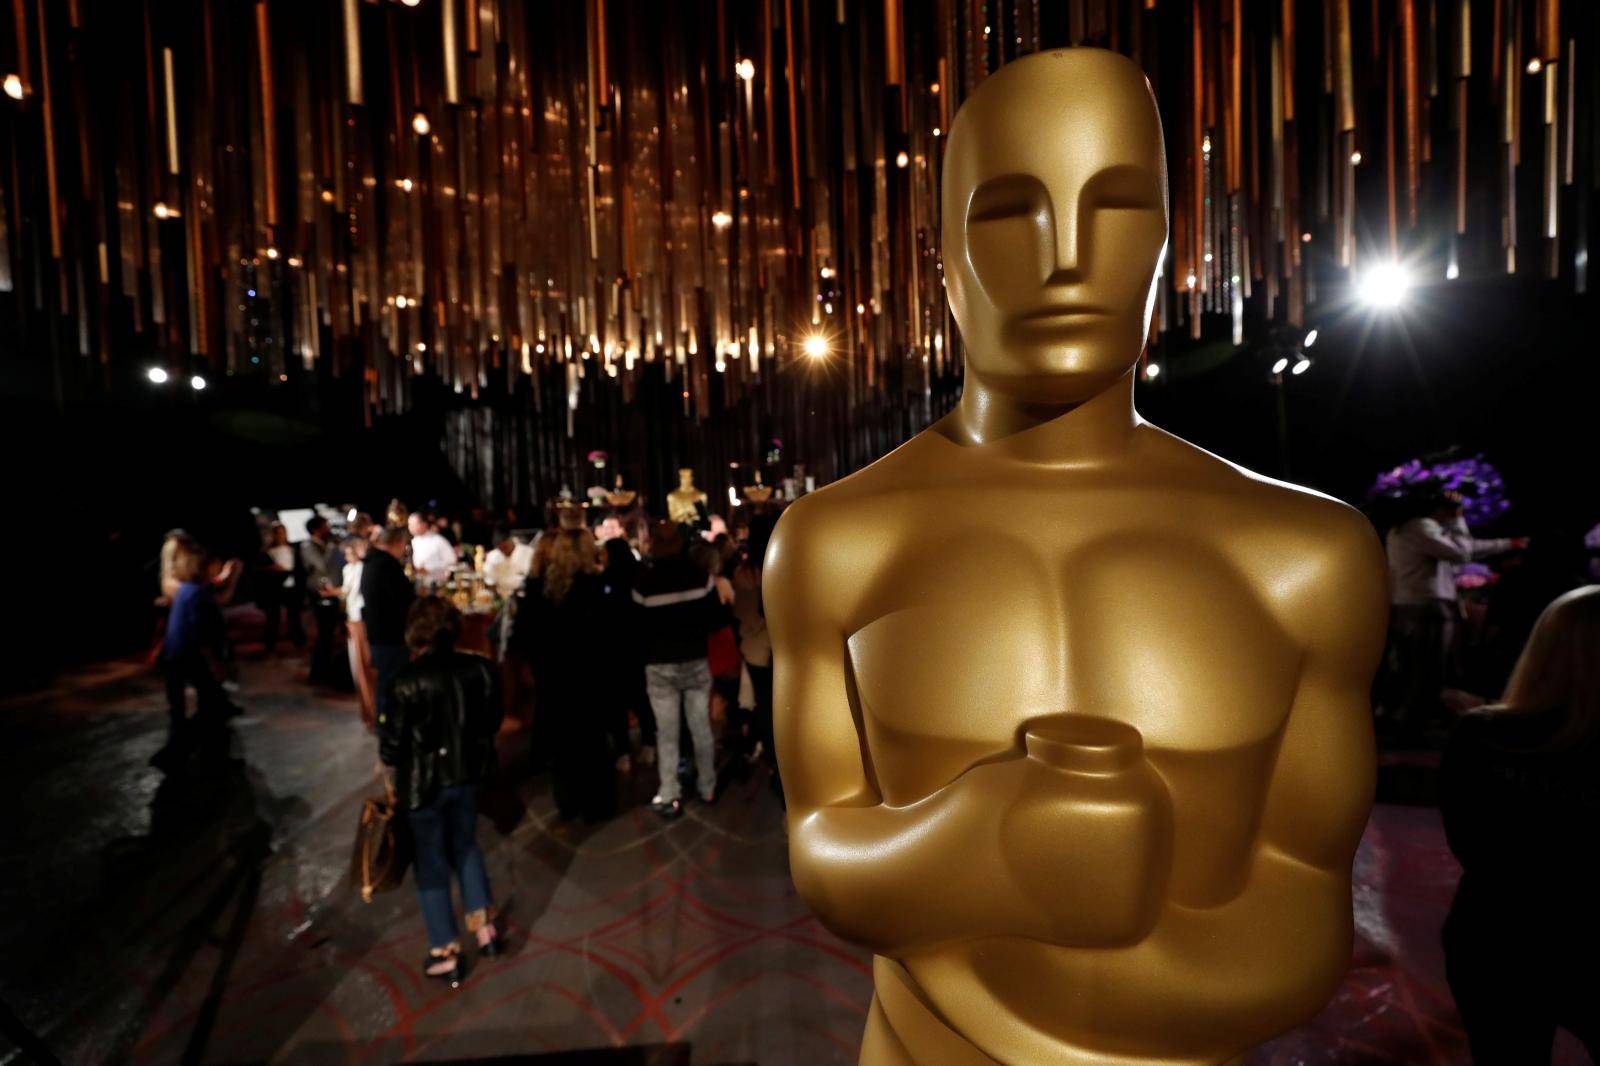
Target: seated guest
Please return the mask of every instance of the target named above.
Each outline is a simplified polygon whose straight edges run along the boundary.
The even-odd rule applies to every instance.
[[[176,763],[187,750],[190,730],[186,704],[187,687],[193,686],[197,696],[196,720],[215,723],[240,711],[228,699],[217,678],[215,661],[223,652],[224,633],[221,613],[211,593],[207,555],[196,543],[186,538],[177,546],[172,559],[172,571],[178,582],[171,606],[162,654],[169,709],[169,732],[167,745],[151,759],[151,763],[165,770]]]
[[[413,512],[408,519],[408,528],[411,534],[411,563],[416,576],[427,585],[438,585],[446,581],[457,562],[456,548],[436,529],[432,516],[424,512]]]
[[[410,658],[405,643],[406,618],[416,597],[415,588],[405,574],[402,562],[406,552],[407,534],[403,528],[383,527],[365,557],[358,587],[362,603],[362,619],[376,676],[375,706],[378,722],[381,729],[394,678]]]
[[[1440,770],[1440,802],[1448,842],[1464,871],[1443,932],[1447,978],[1461,1014],[1475,1063],[1550,1063],[1556,1027],[1567,1028],[1600,1061],[1600,843],[1600,588],[1588,586],[1557,598],[1539,617],[1500,703],[1465,715],[1456,726]]]
[[[527,578],[532,564],[532,552],[518,552],[521,546],[513,536],[509,528],[503,525],[495,528],[493,535],[493,548],[485,555],[484,574],[487,584],[503,597],[509,599],[520,589]]]
[[[480,789],[498,767],[495,740],[502,714],[493,664],[484,657],[454,650],[461,623],[459,610],[442,597],[424,597],[412,606],[404,635],[416,658],[395,677],[389,712],[379,722],[380,757],[393,770],[396,801],[407,810],[413,841],[416,883],[430,946],[424,969],[425,975],[458,985],[464,973],[451,894],[452,873],[459,884],[466,926],[475,936],[480,954],[498,955],[500,944],[490,911],[493,901],[484,858],[475,836]]]

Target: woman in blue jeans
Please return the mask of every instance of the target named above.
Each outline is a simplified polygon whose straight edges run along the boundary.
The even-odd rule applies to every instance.
[[[408,613],[405,637],[414,657],[396,676],[388,712],[379,718],[380,757],[393,770],[396,798],[407,809],[414,847],[414,875],[431,948],[423,968],[427,976],[458,985],[465,973],[451,896],[452,872],[459,884],[467,929],[474,934],[480,955],[498,955],[501,943],[492,919],[493,901],[483,854],[475,838],[479,791],[497,767],[495,740],[503,713],[497,687],[497,671],[486,657],[454,650],[462,619],[454,606],[440,597],[419,598]]]

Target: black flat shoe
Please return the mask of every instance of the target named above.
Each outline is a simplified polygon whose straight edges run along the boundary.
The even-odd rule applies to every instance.
[[[501,936],[498,934],[487,942],[479,945],[478,950],[479,955],[491,958],[500,956],[504,950]]]

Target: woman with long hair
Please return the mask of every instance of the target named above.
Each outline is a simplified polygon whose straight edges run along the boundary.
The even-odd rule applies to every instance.
[[[414,657],[396,676],[386,712],[378,721],[380,757],[394,772],[395,796],[407,812],[413,840],[416,884],[431,950],[422,968],[427,976],[458,985],[464,973],[451,894],[452,874],[459,885],[467,929],[474,934],[480,955],[499,954],[499,936],[492,919],[493,900],[483,854],[475,837],[480,791],[498,765],[495,742],[503,711],[499,697],[497,671],[487,658],[454,649],[461,625],[461,614],[447,599],[431,596],[418,599],[408,613],[404,638]]]
[[[1558,597],[1539,616],[1500,703],[1467,714],[1456,727],[1440,770],[1440,802],[1448,842],[1464,871],[1443,932],[1447,973],[1476,1063],[1548,1063],[1557,1026],[1567,1028],[1600,1060],[1600,894],[1600,790],[1600,586],[1587,586]]]
[[[603,703],[595,697],[605,606],[598,549],[590,532],[582,527],[551,530],[541,539],[538,576],[531,580],[520,609],[516,629],[534,673],[538,718],[543,719],[548,742],[554,796],[561,817],[600,821],[614,812],[615,790]]]

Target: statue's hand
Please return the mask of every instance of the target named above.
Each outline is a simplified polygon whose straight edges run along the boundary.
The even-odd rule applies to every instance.
[[[1040,927],[1030,934],[1056,943],[1077,946],[1112,946],[1138,942],[1155,923],[1163,898],[1172,845],[1170,801],[1164,783],[1144,759],[1141,735],[1133,727],[1112,720],[1079,715],[1057,715],[1031,722],[1025,734],[1026,756],[988,765],[995,801],[1001,804],[999,836],[1002,858],[1022,894],[1039,907]]]

